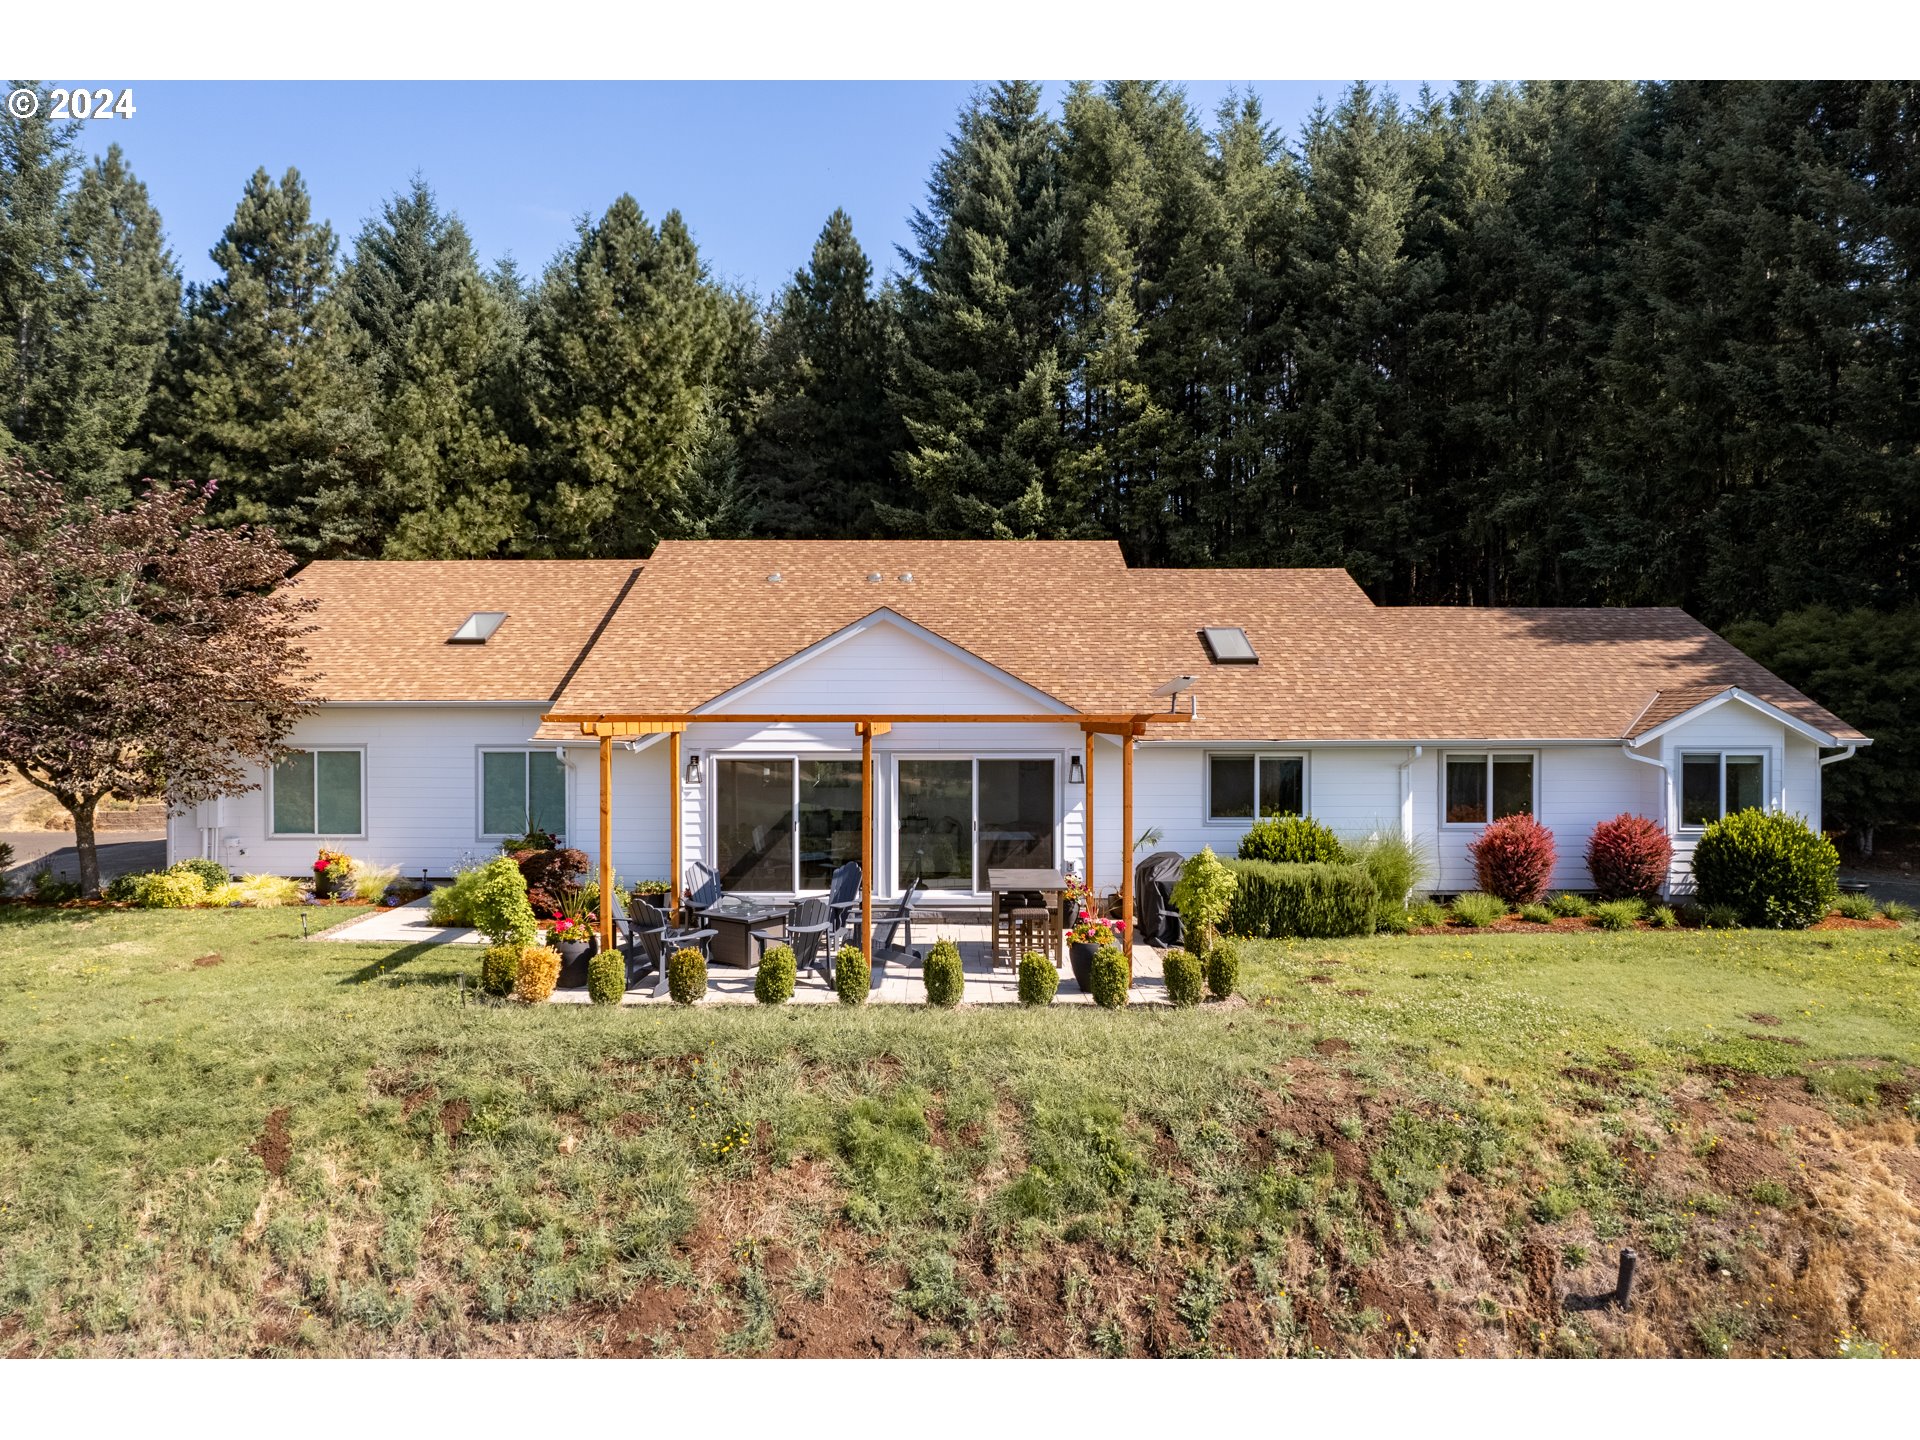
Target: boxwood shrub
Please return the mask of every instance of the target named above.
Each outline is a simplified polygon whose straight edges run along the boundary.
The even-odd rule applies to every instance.
[[[1240,840],[1237,858],[1289,864],[1335,862],[1347,858],[1340,842],[1331,830],[1308,817],[1290,815],[1257,821]]]
[[[774,946],[767,950],[761,961],[756,974],[754,989],[756,999],[759,1003],[771,1005],[784,1004],[792,998],[796,985],[796,958],[792,949],[784,944]]]
[[[229,882],[231,877],[226,868],[215,861],[204,857],[194,857],[174,863],[166,873],[177,874],[193,873],[199,876],[205,887],[209,889]]]
[[[1184,949],[1176,948],[1168,951],[1163,959],[1163,972],[1168,999],[1175,1008],[1191,1008],[1199,1005],[1204,995],[1204,967],[1200,959]]]
[[[522,1003],[539,1004],[549,999],[557,983],[562,963],[558,951],[545,946],[531,945],[522,949],[514,981],[514,996]]]
[[[923,977],[927,999],[930,1004],[944,1008],[957,1005],[962,997],[964,986],[964,973],[960,952],[956,943],[951,939],[943,938],[932,947],[924,962]]]
[[[1095,1003],[1103,1008],[1122,1008],[1128,1004],[1131,981],[1130,967],[1127,958],[1118,948],[1104,947],[1096,951],[1090,967],[1090,986]]]
[[[622,1000],[626,987],[626,965],[624,955],[616,949],[598,952],[590,958],[588,964],[588,991],[591,1002],[597,1005],[618,1005]]]
[[[673,952],[667,959],[667,976],[669,993],[674,1003],[683,1006],[691,1006],[704,997],[708,987],[707,964],[705,955],[698,948],[684,947]]]
[[[1240,962],[1238,951],[1232,943],[1222,941],[1206,957],[1205,965],[1207,986],[1211,994],[1218,1000],[1226,1000],[1239,988]]]
[[[1023,1006],[1045,1006],[1052,1002],[1059,986],[1059,973],[1056,964],[1038,951],[1028,951],[1020,960],[1018,971],[1018,997]]]
[[[867,1002],[871,984],[871,970],[869,961],[858,947],[848,944],[842,946],[834,955],[834,983],[841,1004],[860,1005]]]
[[[1250,938],[1300,937],[1331,938],[1370,934],[1374,927],[1378,891],[1366,866],[1355,863],[1276,864],[1262,861],[1238,860],[1224,862],[1237,876],[1225,928],[1233,934]]]
[[[503,997],[512,993],[523,947],[517,944],[503,944],[488,946],[483,955],[479,988],[489,994]]]
[[[1837,897],[1838,854],[1831,842],[1797,816],[1748,808],[1707,826],[1693,852],[1692,871],[1700,902],[1705,907],[1731,907],[1745,926],[1803,929],[1824,917]]]

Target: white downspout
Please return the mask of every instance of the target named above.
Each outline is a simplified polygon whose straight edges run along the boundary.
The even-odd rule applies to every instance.
[[[1818,765],[1823,768],[1828,765],[1852,758],[1856,753],[1858,748],[1857,744],[1849,744],[1837,754],[1821,758]]]
[[[1411,747],[1407,760],[1397,767],[1399,782],[1399,799],[1403,837],[1410,845],[1414,841],[1410,767],[1422,756],[1424,747],[1418,744]]]
[[[1671,840],[1675,830],[1669,817],[1671,774],[1665,761],[1641,754],[1630,744],[1623,744],[1622,753],[1630,760],[1655,767],[1660,773],[1660,781],[1658,790],[1660,822]],[[1672,877],[1671,868],[1662,889],[1663,894],[1670,894]]]

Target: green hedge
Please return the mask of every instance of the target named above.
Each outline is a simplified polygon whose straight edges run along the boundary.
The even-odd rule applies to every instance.
[[[1702,907],[1732,907],[1746,927],[1804,928],[1823,918],[1837,897],[1838,854],[1829,840],[1797,816],[1748,808],[1707,826],[1693,852],[1692,871]]]
[[[1248,860],[1224,861],[1238,878],[1225,928],[1232,934],[1250,938],[1287,937],[1346,937],[1373,933],[1378,892],[1366,865],[1355,863],[1280,864]]]

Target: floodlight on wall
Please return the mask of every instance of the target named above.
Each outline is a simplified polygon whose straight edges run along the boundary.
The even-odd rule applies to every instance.
[[[1076,785],[1084,784],[1084,771],[1081,756],[1075,755],[1070,757],[1068,783]]]

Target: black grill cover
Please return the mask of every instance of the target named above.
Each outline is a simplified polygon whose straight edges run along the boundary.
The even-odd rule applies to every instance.
[[[1161,851],[1150,855],[1136,866],[1135,884],[1136,928],[1139,937],[1156,946],[1174,945],[1181,943],[1181,929],[1178,914],[1172,909],[1170,897],[1173,885],[1177,882],[1184,857],[1177,852]]]

